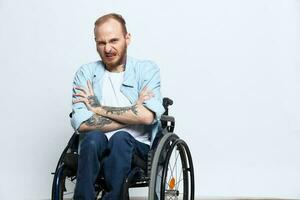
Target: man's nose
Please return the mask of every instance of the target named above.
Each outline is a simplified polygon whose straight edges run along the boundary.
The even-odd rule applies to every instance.
[[[111,45],[110,44],[106,44],[105,47],[104,51],[106,52],[104,53],[110,53],[112,49]]]

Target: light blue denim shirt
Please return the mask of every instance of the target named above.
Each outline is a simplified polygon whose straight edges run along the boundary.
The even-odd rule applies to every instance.
[[[144,106],[155,113],[155,119],[151,125],[145,125],[145,129],[150,135],[151,141],[151,145],[154,138],[159,129],[160,125],[160,118],[164,111],[162,104],[162,98],[160,90],[160,74],[159,69],[157,65],[151,61],[147,60],[139,60],[128,56],[127,58],[125,70],[124,75],[124,80],[121,87],[121,91],[129,100],[133,105],[137,100],[140,92],[145,86],[154,93],[155,96],[148,100],[144,101]],[[105,71],[104,65],[101,61],[97,61],[81,66],[75,75],[73,86],[78,86],[82,87],[87,88],[87,80],[91,81],[95,94],[100,102],[101,100],[102,89],[100,83]],[[72,114],[71,123],[76,132],[77,130],[83,122],[90,118],[94,113],[87,109],[84,103],[77,103],[72,105]],[[73,93],[75,92],[73,88]]]

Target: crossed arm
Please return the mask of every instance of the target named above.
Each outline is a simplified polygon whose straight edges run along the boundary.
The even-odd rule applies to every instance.
[[[139,98],[135,104],[131,106],[125,107],[115,107],[101,106],[98,100],[93,91],[90,81],[87,82],[88,90],[80,87],[74,87],[78,92],[73,95],[73,96],[78,98],[72,102],[77,103],[81,102],[85,104],[88,110],[93,111],[94,115],[86,121],[80,125],[78,131],[83,132],[92,130],[97,129],[106,132],[115,130],[126,127],[127,125],[134,124],[151,124],[154,119],[154,115],[152,111],[143,106],[143,102],[153,97],[154,95],[151,91],[146,88],[143,89],[139,95]]]

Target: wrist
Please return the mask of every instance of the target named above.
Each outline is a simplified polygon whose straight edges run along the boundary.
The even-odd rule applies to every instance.
[[[101,116],[104,116],[105,113],[103,108],[100,106],[94,108],[94,113]]]
[[[135,104],[133,104],[133,106],[136,105],[143,105],[143,101],[141,100],[137,100]]]

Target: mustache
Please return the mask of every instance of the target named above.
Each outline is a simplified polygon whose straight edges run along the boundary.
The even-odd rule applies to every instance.
[[[105,56],[111,56],[118,55],[116,53],[105,53]]]

